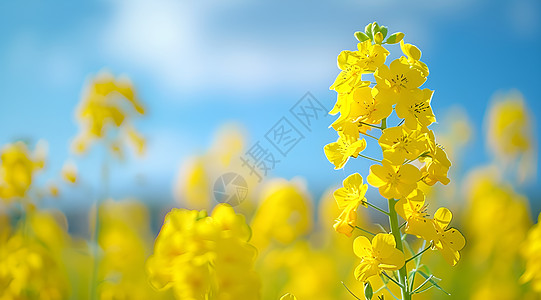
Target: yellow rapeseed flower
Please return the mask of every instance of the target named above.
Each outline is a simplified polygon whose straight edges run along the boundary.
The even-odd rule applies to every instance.
[[[338,141],[328,144],[324,147],[324,151],[327,158],[330,162],[334,164],[335,169],[339,169],[343,167],[346,163],[350,157],[356,158],[360,152],[366,148],[366,141],[363,139],[359,139],[359,133],[355,124],[349,123],[342,131],[338,132],[339,136]]]
[[[419,70],[425,78],[429,75],[429,70],[426,64],[420,61],[421,55],[421,51],[414,45],[405,43],[402,39],[400,43],[401,51],[408,57],[401,57],[401,60],[408,63],[411,67]]]
[[[363,178],[358,172],[347,177],[343,182],[343,187],[336,190],[333,195],[339,208],[341,211],[340,216],[337,218],[333,227],[337,232],[346,234],[347,236],[351,236],[352,232],[356,225],[357,215],[357,209],[359,205],[367,206],[365,195],[368,188],[367,184],[363,184]]]
[[[419,130],[412,130],[402,124],[401,126],[388,128],[384,130],[379,140],[379,144],[383,151],[383,157],[388,160],[394,165],[398,165],[402,164],[407,160],[413,161],[428,150],[428,139],[427,134]]]
[[[367,178],[368,183],[377,188],[382,196],[389,199],[389,198],[400,199],[410,194],[417,187],[417,183],[421,177],[421,172],[414,166],[409,164],[401,165],[393,165],[389,160],[383,160],[381,165],[372,165],[370,168],[370,172]]]
[[[438,249],[442,254],[445,260],[452,266],[456,265],[460,258],[460,253],[458,252],[464,248],[466,242],[464,236],[455,228],[447,228],[452,218],[452,213],[446,208],[439,208],[434,215],[434,220],[433,220],[438,238],[434,241],[433,248]]]
[[[451,167],[451,163],[447,157],[445,152],[441,146],[435,146],[432,151],[420,158],[420,161],[426,164],[421,168],[422,176],[424,182],[429,185],[433,185],[439,181],[446,186],[450,181],[448,174],[449,168]]]
[[[409,96],[404,98],[398,102],[395,109],[398,117],[405,119],[405,125],[411,129],[414,130],[420,127],[424,127],[424,128],[437,121],[434,115],[430,104],[434,91],[427,89],[419,90],[421,89],[416,89],[411,92]]]
[[[44,158],[39,155],[31,153],[25,143],[19,141],[12,144],[8,144],[1,150],[0,155],[1,164],[0,165],[0,198],[8,200],[12,198],[20,198],[25,197],[32,184],[34,173],[44,167]],[[39,152],[38,148],[35,149]]]
[[[392,62],[389,67],[383,65],[378,68],[374,74],[377,83],[376,87],[381,95],[381,97],[388,98],[388,101],[394,104],[410,96],[412,90],[418,89],[426,80],[426,79],[419,70],[410,67],[410,65],[404,63],[398,59]]]
[[[404,254],[396,248],[396,242],[394,236],[391,234],[378,234],[372,239],[372,243],[367,237],[360,236],[355,239],[353,244],[353,248],[355,255],[362,259],[360,263],[356,268],[354,272],[356,279],[365,283],[369,277],[381,274],[382,271],[392,271],[400,269],[404,265],[405,261]]]
[[[417,236],[426,240],[431,241],[436,239],[436,229],[427,212],[427,206],[425,203],[425,195],[420,189],[416,189],[408,196],[400,200],[394,205],[397,212],[407,223],[405,227],[405,233]]]

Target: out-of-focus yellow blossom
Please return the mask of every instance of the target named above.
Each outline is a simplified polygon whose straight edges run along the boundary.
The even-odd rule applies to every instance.
[[[383,157],[388,160],[394,165],[398,165],[402,164],[407,160],[413,161],[428,150],[427,147],[427,135],[420,130],[412,130],[402,124],[401,126],[388,128],[384,130],[379,140],[379,145],[381,146],[383,153]]]
[[[464,236],[455,228],[447,228],[452,218],[452,213],[446,208],[439,208],[434,215],[434,223],[438,237],[434,242],[433,247],[441,252],[444,258],[450,265],[454,266],[459,261],[460,257],[459,251],[464,247],[466,242]]]
[[[434,91],[427,89],[420,90],[419,88],[411,92],[409,96],[398,102],[396,106],[396,112],[398,117],[405,119],[405,125],[409,128],[413,130],[417,129],[419,126],[424,128],[437,121],[434,115],[430,104]]]
[[[419,70],[422,74],[422,76],[427,77],[429,74],[429,70],[426,64],[420,61],[421,57],[421,51],[414,45],[405,43],[401,39],[400,43],[401,51],[408,57],[400,57],[401,61],[407,62],[411,67]]]
[[[538,217],[538,223],[530,228],[526,238],[522,245],[521,251],[522,255],[526,261],[526,270],[520,279],[521,283],[531,282],[533,289],[538,292],[541,292],[541,212]]]
[[[1,151],[0,158],[1,162],[0,167],[0,198],[8,200],[15,198],[21,198],[25,197],[32,184],[35,172],[43,168],[44,166],[44,157],[40,153],[39,147],[35,149],[37,153],[32,154],[25,143],[19,141],[12,144],[5,145]]]
[[[144,114],[144,109],[135,93],[132,82],[128,78],[122,77],[116,78],[109,72],[103,71],[90,80],[86,87],[79,105],[76,116],[80,126],[80,130],[79,134],[72,143],[73,150],[77,153],[84,153],[92,142],[97,139],[106,139],[108,142],[107,146],[111,147],[117,140],[116,147],[119,146],[118,140],[126,140],[131,143],[139,154],[143,152],[145,143],[143,137],[131,126],[131,120],[133,115],[140,115]],[[112,128],[117,128],[119,131],[111,132]]]
[[[411,91],[419,88],[426,80],[426,79],[419,70],[410,67],[410,65],[402,62],[401,60],[397,59],[392,62],[389,67],[383,65],[377,69],[374,74],[377,83],[376,87],[381,95],[381,97],[388,99],[391,103],[395,104],[411,96]]]
[[[437,146],[433,148],[434,150],[428,153],[419,159],[420,161],[426,163],[421,169],[422,174],[422,178],[425,183],[429,185],[433,185],[439,181],[446,186],[450,181],[448,174],[449,168],[451,167],[451,163],[447,157],[445,152],[441,146]]]
[[[265,249],[271,242],[276,241],[282,244],[287,244],[291,243],[300,237],[308,233],[312,226],[312,221],[310,200],[306,194],[297,183],[284,181],[269,182],[260,196],[262,200],[252,220],[251,226],[253,231],[252,242],[259,250]]]
[[[168,213],[161,230],[155,242],[154,253],[147,261],[147,267],[152,285],[159,290],[173,289],[177,299],[207,299],[211,297],[217,299],[259,299],[260,287],[259,278],[253,270],[253,264],[257,251],[247,240],[249,233],[249,229],[244,220],[244,216],[235,214],[234,209],[227,205],[221,204],[216,207],[211,216],[207,216],[204,211],[190,211],[182,209],[174,209]]]
[[[209,209],[212,201],[210,175],[207,170],[204,158],[198,157],[194,157],[189,162],[185,162],[181,170],[182,174],[179,174],[178,184],[174,186],[175,190],[174,191],[177,200],[182,203],[187,207],[193,209]]]
[[[58,197],[60,195],[60,191],[57,184],[53,182],[51,182],[48,184],[48,188],[49,194],[53,197]]]
[[[353,247],[355,255],[362,259],[360,263],[355,270],[355,278],[360,281],[365,282],[372,276],[381,274],[382,271],[392,271],[400,269],[404,265],[405,261],[404,255],[400,250],[396,249],[396,242],[394,236],[391,234],[378,234],[372,239],[372,243],[367,237],[361,236],[357,237],[354,241]]]
[[[527,231],[531,224],[528,210],[528,199],[514,191],[510,185],[497,178],[498,169],[492,168],[486,168],[471,174],[467,179],[470,184],[467,192],[469,204],[465,218],[465,224],[468,231],[467,235],[473,243],[468,247],[478,258],[478,263],[483,263],[492,256],[497,255],[499,261],[509,261],[519,254],[521,242],[525,239]],[[497,234],[490,234],[494,228],[498,228]]]
[[[370,172],[367,178],[369,184],[379,189],[380,194],[384,197],[390,199],[388,198],[400,199],[410,194],[417,187],[417,183],[421,177],[421,172],[414,166],[409,164],[401,165],[393,165],[389,160],[383,160],[381,165],[372,165],[370,168]]]
[[[334,164],[335,168],[336,169],[344,168],[343,167],[346,163],[350,157],[356,158],[360,152],[366,148],[366,141],[363,139],[359,139],[359,134],[357,130],[357,126],[351,123],[351,127],[344,128],[344,131],[339,131],[339,137],[337,141],[329,144],[324,147],[324,151],[327,158],[330,162]]]
[[[345,291],[341,286],[336,284],[340,264],[345,262],[327,249],[323,250],[306,240],[297,242],[291,245],[272,248],[270,251],[266,251],[266,255],[261,258],[260,274],[264,274],[263,281],[264,298],[272,299],[276,299],[288,292],[295,295],[299,299],[308,299],[323,300],[336,298],[337,292]],[[351,252],[351,240],[348,246],[350,254]],[[353,257],[346,256],[351,260]]]
[[[67,234],[56,222],[52,216],[46,213],[38,212],[29,212],[27,222],[20,222],[11,235],[4,234],[0,236],[0,283],[0,299],[67,299],[70,292],[68,284],[66,271],[62,261],[62,255],[66,242]]]
[[[234,173],[241,177],[246,181],[247,193],[244,199],[246,200],[235,206],[238,211],[247,214],[252,214],[255,207],[254,201],[248,201],[255,199],[254,195],[257,189],[253,188],[258,184],[258,177],[251,173],[250,169],[245,165],[241,158],[246,149],[244,149],[245,141],[244,129],[237,124],[226,124],[219,128],[212,142],[212,146],[206,151],[199,155],[189,158],[182,163],[173,187],[173,192],[175,199],[185,207],[191,209],[205,209],[210,210],[217,203],[214,199],[213,190],[213,184],[223,175],[227,173]]]
[[[334,228],[337,232],[346,234],[347,236],[351,236],[352,232],[356,225],[357,215],[357,209],[359,205],[367,206],[365,195],[368,188],[367,184],[363,184],[363,178],[358,172],[347,177],[343,182],[343,187],[336,190],[333,195],[339,208],[341,211],[340,215],[335,221]]]
[[[98,236],[98,243],[102,251],[99,267],[99,279],[98,294],[100,299],[157,299],[159,295],[150,287],[145,273],[140,270],[144,270],[146,258],[149,253],[148,246],[152,237],[150,230],[147,212],[144,205],[132,200],[114,201],[110,199],[100,206],[100,232]]]
[[[425,205],[425,195],[420,189],[416,189],[412,193],[395,204],[395,208],[397,212],[407,223],[405,229],[405,233],[418,236],[428,241],[431,241],[437,239],[435,227],[427,212],[427,205]]]
[[[518,167],[519,182],[524,181],[526,178],[535,176],[537,163],[537,153],[535,137],[532,133],[532,120],[522,94],[515,90],[505,93],[496,94],[493,99],[491,107],[488,109],[485,123],[487,131],[487,143],[491,152],[495,155],[499,162],[503,162],[506,165],[514,161],[518,163]]]
[[[73,184],[75,184],[77,180],[78,174],[77,167],[73,161],[68,161],[64,163],[61,173],[62,173],[62,178],[67,182]]]

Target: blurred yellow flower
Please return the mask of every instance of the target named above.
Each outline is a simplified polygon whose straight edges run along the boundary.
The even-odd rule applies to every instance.
[[[367,184],[363,184],[363,178],[358,172],[347,177],[343,182],[343,187],[336,190],[333,195],[339,208],[341,211],[340,216],[337,218],[333,227],[337,232],[346,234],[347,236],[351,236],[352,232],[356,225],[357,215],[357,209],[359,205],[367,206],[365,195],[368,188]]]
[[[71,161],[66,161],[63,166],[62,169],[61,174],[62,172],[62,178],[67,182],[73,184],[75,184],[77,180],[78,174],[77,167],[74,162],[70,160]]]
[[[400,269],[404,265],[405,261],[404,255],[400,250],[396,249],[396,242],[394,236],[391,234],[378,234],[372,239],[372,243],[367,237],[361,236],[357,237],[354,241],[353,247],[355,255],[362,259],[360,263],[354,271],[355,278],[360,281],[365,282],[372,276],[381,274],[382,271],[392,271]]]
[[[136,97],[133,85],[129,79],[122,77],[116,78],[109,72],[103,71],[90,80],[89,84],[86,86],[80,103],[76,115],[80,128],[79,134],[72,143],[73,150],[77,153],[84,153],[92,142],[97,139],[104,139],[108,141],[107,146],[111,148],[111,151],[120,151],[118,140],[126,140],[132,144],[138,153],[144,152],[145,143],[143,139],[130,123],[133,115],[140,115],[144,114],[144,109],[138,98]],[[112,132],[112,128],[117,128],[119,132]]]
[[[25,197],[32,184],[34,175],[36,171],[43,168],[45,158],[40,153],[40,148],[36,147],[36,153],[32,154],[25,143],[19,141],[12,144],[8,144],[1,150],[0,155],[1,164],[0,165],[0,198],[8,200],[12,198],[21,198]]]
[[[518,172],[519,182],[523,181],[529,177],[535,176],[537,163],[537,153],[535,137],[532,132],[533,123],[528,109],[523,96],[519,91],[513,90],[506,93],[496,94],[493,99],[492,104],[489,108],[485,118],[485,122],[487,133],[487,140],[488,148],[504,166],[514,162],[519,164]]]
[[[259,206],[252,220],[252,232],[253,230],[252,243],[260,250],[265,249],[271,242],[275,241],[283,244],[287,244],[291,243],[300,237],[308,233],[312,226],[312,217],[310,200],[303,189],[296,182],[278,181],[268,183],[265,187],[261,197],[262,201]]]
[[[253,265],[257,250],[247,242],[250,231],[242,216],[236,214],[230,206],[222,204],[216,207],[211,216],[207,216],[205,211],[190,211],[182,209],[174,209],[169,212],[165,219],[161,230],[155,242],[154,253],[147,261],[147,267],[152,285],[159,290],[174,289],[176,299],[207,299],[211,296],[216,299],[259,299],[260,284],[259,278],[253,269]]]
[[[417,183],[421,177],[421,173],[418,168],[410,164],[400,165],[393,165],[389,160],[383,160],[381,165],[372,165],[370,168],[370,172],[367,178],[368,183],[377,188],[382,196],[389,199],[389,198],[400,199],[410,194],[417,187]]]
[[[70,291],[68,284],[67,275],[62,258],[62,254],[66,244],[67,234],[59,225],[51,215],[42,212],[36,213],[31,212],[28,216],[28,223],[20,222],[11,235],[0,234],[0,291],[0,299],[68,299]]]
[[[530,228],[526,238],[522,245],[521,253],[526,261],[526,270],[520,279],[520,282],[523,283],[531,282],[533,289],[537,292],[541,292],[541,212],[538,216],[538,223]]]

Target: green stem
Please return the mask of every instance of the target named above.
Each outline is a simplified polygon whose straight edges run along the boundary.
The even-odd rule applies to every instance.
[[[96,208],[94,224],[94,229],[92,237],[93,255],[93,267],[91,280],[90,295],[90,300],[98,299],[98,284],[99,262],[99,231],[101,230],[100,217],[100,207],[103,200],[108,197],[109,191],[109,178],[108,151],[108,147],[105,147],[106,151],[104,160],[102,164],[101,176],[103,187],[103,195],[99,196],[96,200],[95,204]]]
[[[343,281],[341,282],[348,292],[354,297],[359,300],[362,300],[354,294],[345,284]]]
[[[362,132],[359,133],[361,134],[376,140],[380,140],[379,139],[369,134]]]
[[[397,213],[395,209],[395,205],[396,201],[392,199],[388,199],[389,213],[389,219],[391,230],[396,242],[396,248],[404,253],[402,240],[400,231],[398,223],[398,217]],[[407,275],[407,269],[405,263],[402,268],[398,270],[398,282],[401,284],[402,300],[411,300],[411,295],[408,290]]]
[[[430,275],[422,284],[415,289],[412,293],[415,293],[425,285],[432,279],[433,275]]]
[[[379,163],[383,163],[382,162],[381,160],[378,160],[374,158],[360,154],[357,155],[360,157],[362,157],[366,159],[374,161]]]
[[[387,128],[387,118],[384,118],[383,120],[382,118],[381,125],[380,129],[383,130]]]
[[[432,242],[431,244],[420,252],[405,261],[406,263],[416,258],[421,255],[432,247]]]
[[[354,226],[354,228],[358,229],[364,232],[373,236],[377,235],[373,233],[362,228],[358,226]]]
[[[382,127],[375,125],[363,122],[358,122],[361,124],[371,127],[379,129],[382,129]]]
[[[417,157],[414,159],[410,160],[406,160],[403,164],[411,163],[412,162],[428,154],[430,152],[428,151],[425,152],[421,154]]]
[[[386,272],[382,272],[382,274],[392,281],[394,283],[400,287],[403,288],[403,285],[398,282],[387,274]]]
[[[371,207],[388,216],[389,216],[389,212],[387,212],[380,208],[368,202],[365,202],[367,205]]]

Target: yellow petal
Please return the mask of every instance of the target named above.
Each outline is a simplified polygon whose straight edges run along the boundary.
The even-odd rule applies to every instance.
[[[434,215],[434,221],[442,230],[446,228],[451,221],[452,219],[452,214],[450,210],[444,207],[442,207],[438,209]]]
[[[373,238],[372,243],[372,247],[375,255],[379,258],[386,258],[390,256],[393,252],[393,249],[396,249],[396,242],[394,236],[391,234],[378,234]]]
[[[371,242],[367,238],[363,236],[359,236],[354,240],[353,247],[354,252],[357,257],[362,258],[367,257],[371,257],[372,255],[372,246]]]
[[[381,269],[390,270],[397,270],[399,269],[403,266],[405,262],[405,258],[404,253],[399,250],[395,248],[393,248],[389,256],[381,259],[380,262],[382,262],[378,265]]]
[[[466,243],[466,241],[464,237],[457,229],[453,228],[451,228],[443,233],[442,236],[442,240],[446,243],[453,249],[458,251],[459,250],[463,249]]]

